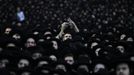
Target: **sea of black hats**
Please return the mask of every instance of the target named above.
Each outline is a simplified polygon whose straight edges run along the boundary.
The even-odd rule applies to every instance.
[[[96,74],[103,75],[109,75],[113,74],[114,70],[114,65],[117,60],[122,59],[128,62],[130,61],[134,64],[134,23],[134,9],[133,0],[0,0],[1,5],[0,6],[0,75],[92,75]],[[60,31],[61,24],[67,20],[67,18],[71,18],[75,22],[78,27],[80,31],[79,33],[73,33],[72,38],[65,41],[61,39],[57,39],[56,37]],[[102,67],[98,68],[97,65],[102,64]]]

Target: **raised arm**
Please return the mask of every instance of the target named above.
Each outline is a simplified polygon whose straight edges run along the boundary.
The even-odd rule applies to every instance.
[[[61,28],[59,34],[55,37],[59,39],[60,38],[62,38],[63,33],[64,35],[64,31],[69,25],[71,28],[72,29],[76,32],[79,32],[79,30],[77,26],[74,21],[73,21],[69,18],[68,17],[67,22],[62,23]]]
[[[55,37],[59,39],[60,38],[61,38],[64,33],[64,31],[67,27],[67,24],[70,24],[67,22],[63,22],[65,23],[62,23],[59,34]]]
[[[71,20],[71,18],[68,18],[68,22],[70,23],[73,28],[75,32],[79,32],[79,30],[77,26],[74,21]]]

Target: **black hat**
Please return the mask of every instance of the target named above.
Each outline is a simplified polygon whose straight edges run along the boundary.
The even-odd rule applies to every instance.
[[[130,57],[126,56],[120,56],[118,57],[114,60],[113,61],[112,63],[111,61],[112,65],[111,64],[112,68],[116,68],[117,66],[118,65],[122,63],[128,64],[129,67],[132,67],[134,63],[131,59]]]
[[[42,66],[46,66],[44,67],[50,66],[51,62],[50,58],[45,56],[44,56],[40,58],[34,61],[36,62],[34,62],[37,66],[39,62],[42,61],[46,61],[48,63],[40,65]]]
[[[67,73],[62,70],[57,69],[59,70],[54,70],[53,69],[52,74],[64,75],[67,75],[64,73]]]
[[[33,61],[32,57],[29,57],[31,56],[24,53],[19,53],[21,54],[17,56],[15,54],[14,57],[16,57],[16,61],[20,61],[21,59],[25,59],[29,61],[31,64]]]
[[[101,64],[105,65],[106,68],[109,68],[109,64],[110,65],[107,59],[99,57],[97,58],[96,59],[92,61],[92,67],[93,67],[97,64]]]
[[[28,67],[24,67],[26,68],[22,68],[17,70],[17,74],[21,74],[20,75],[24,72],[30,72],[32,75],[33,69],[32,69]]]
[[[115,46],[120,46],[120,45],[124,47],[127,47],[127,42],[123,41],[117,41],[115,44]]]
[[[48,75],[52,72],[52,68],[48,67],[39,67],[35,68],[35,73],[34,71],[35,75],[38,74],[36,75],[40,74],[38,75],[42,74],[40,75],[46,74]]]
[[[84,55],[80,55],[77,60],[77,64],[83,64],[88,65],[92,63],[90,62],[91,60],[88,56]]]
[[[3,52],[4,53],[0,53],[0,60],[3,59],[10,59],[10,61],[13,57],[13,56]]]

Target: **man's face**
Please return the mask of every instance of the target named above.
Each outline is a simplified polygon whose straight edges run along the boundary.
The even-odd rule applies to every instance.
[[[53,47],[56,51],[58,48],[58,43],[56,41],[52,41],[53,45]]]
[[[72,56],[69,56],[65,57],[64,61],[65,60],[67,64],[71,65],[74,64],[74,60]]]
[[[48,65],[49,64],[48,61],[43,60],[39,62],[37,66],[40,67],[44,65]]]
[[[41,72],[43,75],[49,75],[50,71],[51,70],[46,69],[42,69]]]
[[[43,56],[42,55],[40,52],[36,52],[32,54],[32,58],[35,60]]]
[[[47,40],[51,39],[51,36],[46,36],[47,35],[51,35],[53,34],[49,31],[48,31],[44,33],[44,37],[45,35],[46,37]]]
[[[6,66],[9,62],[9,60],[7,59],[3,59],[1,60],[0,61],[0,68],[2,68],[6,67]]]
[[[26,45],[24,45],[28,48],[31,47],[35,47],[36,45],[36,43],[34,39],[32,38],[28,38],[26,42]]]
[[[67,40],[68,39],[72,39],[72,35],[67,33],[67,35],[66,33],[63,37],[63,41]]]
[[[77,68],[85,70],[87,72],[89,72],[88,66],[86,65],[81,65]]]
[[[65,72],[66,72],[66,68],[65,65],[61,64],[58,64],[56,67],[56,69],[60,69],[64,71]]]
[[[94,68],[94,72],[96,73],[97,72],[101,69],[105,69],[105,66],[102,64],[96,64]]]
[[[15,47],[17,46],[13,43],[9,43],[8,42],[7,47]]]
[[[26,71],[26,72],[21,73],[21,75],[31,75],[31,73]]]
[[[91,45],[91,49],[99,44],[97,42],[93,42]]]
[[[12,30],[11,28],[6,28],[5,30],[5,34],[9,34]]]
[[[132,37],[129,37],[129,39],[128,37],[126,41],[131,42],[133,42],[134,41]]]
[[[126,36],[127,35],[123,34],[120,36],[120,40],[123,40]]]
[[[99,56],[99,52],[101,49],[102,48],[98,48],[95,50],[96,56]]]
[[[11,37],[17,40],[21,38],[22,37],[18,34],[15,34]]]
[[[48,31],[44,33],[44,35],[48,35],[49,33],[49,35],[53,34],[49,31]]]
[[[116,75],[130,75],[130,71],[129,67],[126,63],[122,63],[118,65],[117,64],[116,71]]]
[[[123,46],[119,45],[118,47],[117,45],[117,49],[122,53],[124,53],[124,49],[125,50]]]
[[[29,66],[30,63],[29,62],[27,59],[21,59],[18,64],[18,68],[23,68],[27,66]]]
[[[55,55],[51,55],[49,58],[53,61],[57,61],[57,57]]]

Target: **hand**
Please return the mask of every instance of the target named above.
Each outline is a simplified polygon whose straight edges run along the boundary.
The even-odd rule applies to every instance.
[[[71,18],[68,18],[67,21],[70,23],[74,24],[74,22],[75,21],[71,20]]]
[[[61,29],[63,29],[63,30],[67,28],[69,24],[68,22],[64,22],[63,24],[62,22]]]
[[[70,19],[72,18],[68,18],[67,20],[70,26],[70,28],[75,30],[75,32],[79,32],[79,30],[74,21],[72,20]]]
[[[70,19],[72,18],[68,18],[67,20],[69,24],[71,29],[74,28],[75,24],[73,20]]]

